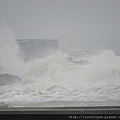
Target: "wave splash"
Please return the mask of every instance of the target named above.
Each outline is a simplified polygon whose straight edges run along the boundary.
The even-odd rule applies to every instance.
[[[85,64],[80,64],[82,63],[77,64],[69,59],[69,54],[65,53],[60,52],[62,51],[55,52],[51,55],[49,55],[44,58],[35,58],[33,61],[25,62],[19,57],[20,51],[14,36],[13,32],[7,27],[3,28],[5,29],[0,29],[0,74],[8,73],[17,76],[21,78],[21,81],[10,85],[1,86],[0,89],[0,101],[5,102],[25,101],[29,102],[32,101],[67,100],[82,100],[84,99],[89,100],[93,100],[93,96],[97,95],[96,96],[96,100],[103,100],[103,96],[107,95],[108,94],[104,99],[108,99],[110,94],[109,95],[108,92],[111,88],[111,95],[116,90],[117,93],[114,96],[117,100],[120,96],[117,94],[120,90],[118,86],[120,86],[120,56],[116,56],[114,52],[111,50],[105,50],[98,54],[94,54],[88,57],[89,58],[83,57],[79,60],[84,59],[88,62]],[[106,94],[102,94],[106,92],[107,90]],[[112,98],[109,99],[113,99],[113,97]]]
[[[12,74],[22,65],[22,61],[19,57],[19,46],[17,44],[14,34],[10,28],[8,27],[10,26],[5,25],[7,26],[5,26],[1,28],[0,29],[0,73],[7,73],[7,72],[11,74]]]

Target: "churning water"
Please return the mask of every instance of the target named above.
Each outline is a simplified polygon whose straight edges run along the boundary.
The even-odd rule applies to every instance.
[[[38,107],[43,106],[75,106],[106,105],[119,105],[120,97],[120,56],[118,56],[111,50],[107,50],[100,52],[96,54],[95,52],[91,53],[83,51],[75,51],[70,54],[65,53],[58,51],[54,52],[54,53],[43,58],[36,58],[32,61],[24,62],[22,58],[20,58],[20,51],[16,41],[12,32],[8,27],[0,29],[0,105],[19,106],[34,106]]]

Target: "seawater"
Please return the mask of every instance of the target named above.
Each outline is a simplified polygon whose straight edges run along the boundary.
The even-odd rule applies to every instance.
[[[47,56],[43,58],[36,58],[32,61],[24,62],[23,58],[20,57],[20,51],[14,36],[14,34],[7,26],[0,29],[0,74],[7,74],[14,75],[20,78],[21,80],[12,84],[9,84],[0,86],[0,106],[5,105],[17,107],[32,106],[40,107],[43,106],[47,107],[48,106],[52,107],[55,106],[62,106],[60,107],[69,106],[90,106],[99,105],[97,106],[104,105],[119,105],[120,97],[120,56],[115,54],[114,50],[108,50],[100,51],[97,53],[94,51],[91,53],[87,51],[75,51],[71,53],[64,53],[60,51],[55,51],[54,53]]]

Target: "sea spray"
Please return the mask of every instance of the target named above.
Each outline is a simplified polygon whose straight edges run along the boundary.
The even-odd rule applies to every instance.
[[[43,58],[35,58],[33,61],[23,62],[19,56],[20,51],[16,41],[13,33],[8,26],[4,26],[6,27],[0,29],[0,74],[6,73],[10,74],[14,74],[22,79],[22,81],[13,84],[2,86],[0,86],[0,102],[3,103],[15,104],[19,106],[25,103],[33,103],[51,101],[66,101],[94,101],[117,100],[119,101],[120,96],[119,91],[120,93],[120,57],[115,55],[115,53],[111,50],[107,50],[103,51],[98,54],[94,54],[86,58],[83,54],[81,58],[81,55],[77,57],[82,59],[86,59],[87,63],[85,64],[77,63],[69,59],[69,54],[64,53],[59,51],[55,52],[54,53]]]
[[[110,99],[110,101],[113,100],[119,100],[120,95],[119,97],[120,88],[119,90],[120,82],[120,73],[119,75],[120,69],[119,56],[117,56],[111,51],[105,51],[100,54],[91,58],[88,58],[89,63],[85,65],[77,64],[70,62],[67,55],[61,52],[58,52],[54,54],[41,59],[36,58],[36,59],[30,62],[24,64],[23,68],[19,71],[19,75],[23,79],[22,83],[18,83],[8,86],[3,86],[0,88],[1,94],[1,101],[11,104],[21,105],[26,103],[27,104],[28,104],[32,102],[39,104],[37,102],[57,101],[96,101],[102,101]],[[18,101],[17,103],[15,102]]]
[[[16,74],[17,71],[21,66],[23,64],[21,59],[19,57],[19,46],[18,46],[13,32],[6,24],[4,27],[0,28],[0,69],[1,73],[5,73]]]

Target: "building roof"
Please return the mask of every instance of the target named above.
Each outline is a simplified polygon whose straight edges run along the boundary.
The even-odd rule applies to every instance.
[[[35,41],[58,41],[58,39],[17,39],[18,42],[22,42]]]

